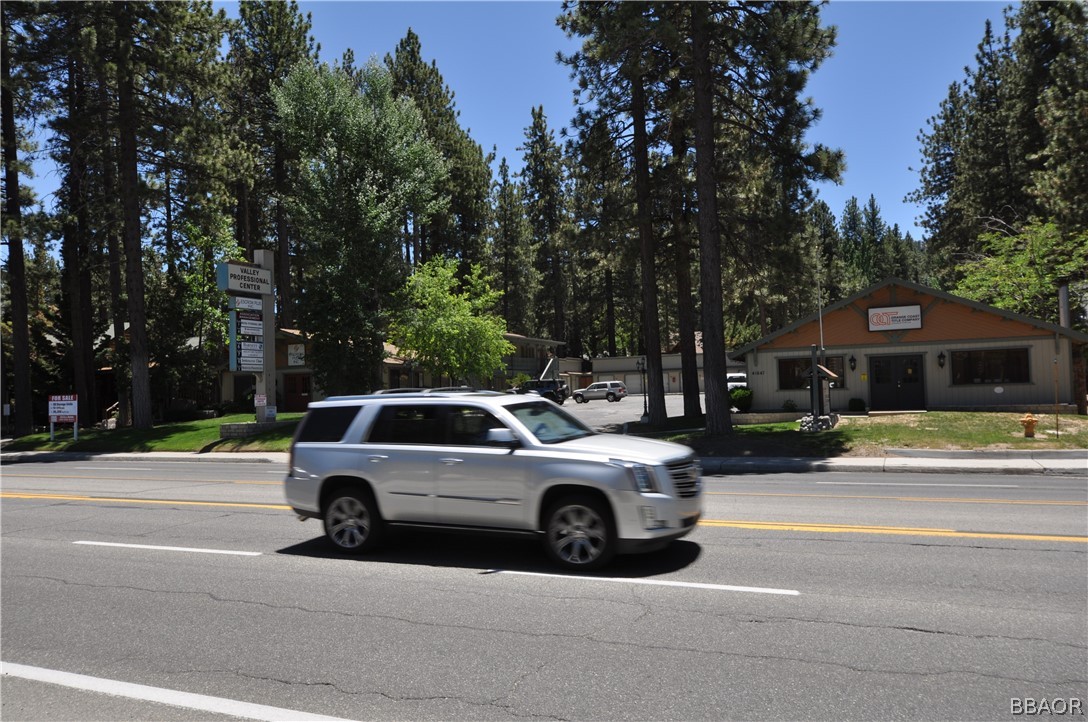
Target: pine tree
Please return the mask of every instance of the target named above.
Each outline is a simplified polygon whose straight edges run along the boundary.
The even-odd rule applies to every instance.
[[[9,2],[0,6],[3,27],[1,31],[3,77],[0,99],[0,114],[2,118],[2,147],[4,166],[4,211],[3,234],[8,250],[7,274],[9,286],[12,347],[11,365],[4,363],[5,369],[13,368],[14,375],[10,386],[14,394],[14,437],[23,436],[33,432],[33,398],[32,394],[27,272],[24,249],[23,212],[23,192],[21,188],[18,149],[21,130],[16,118],[17,112],[25,117],[27,96],[25,74],[29,71],[27,58],[19,56],[17,48],[25,48],[25,37],[20,33],[25,19],[21,15],[27,6]],[[0,402],[7,403],[9,384],[5,371],[4,394]],[[23,96],[17,109],[16,95]]]
[[[233,183],[236,200],[236,238],[250,259],[256,248],[276,248],[276,300],[279,328],[295,326],[298,285],[295,264],[301,260],[293,248],[292,228],[286,213],[286,202],[293,172],[293,152],[278,129],[272,90],[282,83],[296,64],[316,63],[319,47],[311,36],[311,18],[300,12],[296,0],[285,2],[243,0],[239,5],[239,21],[232,35],[229,59],[236,81],[229,108],[229,123],[238,128],[236,164],[239,171]]]
[[[393,77],[395,97],[410,97],[421,112],[429,137],[442,154],[449,172],[439,189],[439,194],[449,199],[447,207],[413,230],[413,243],[420,245],[417,260],[426,260],[433,256],[456,257],[467,263],[483,262],[483,247],[489,212],[488,197],[491,182],[490,159],[485,157],[481,148],[459,124],[453,93],[445,83],[434,61],[428,65],[423,60],[420,38],[409,28],[407,35],[399,43],[393,55],[386,55],[385,62]]]
[[[561,147],[557,143],[553,132],[548,126],[544,110],[542,106],[532,109],[532,122],[525,132],[525,143],[522,147],[524,162],[521,177],[527,218],[531,229],[533,245],[537,252],[536,266],[542,279],[538,296],[534,300],[537,317],[537,325],[534,335],[546,334],[549,338],[562,342],[566,340],[567,325],[566,314],[569,293],[567,271],[568,252],[564,245],[563,228],[567,216],[566,181]]]
[[[508,329],[513,333],[528,334],[535,326],[535,310],[531,301],[539,292],[540,281],[534,262],[534,252],[531,244],[530,229],[526,219],[521,186],[512,178],[508,164],[504,157],[500,163],[498,180],[493,191],[494,220],[491,255],[494,269],[500,281],[502,294],[501,313]]]

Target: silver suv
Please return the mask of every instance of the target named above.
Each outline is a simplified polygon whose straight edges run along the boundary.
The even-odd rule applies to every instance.
[[[563,568],[587,570],[605,565],[615,554],[654,550],[693,531],[701,515],[702,490],[699,464],[691,448],[668,442],[594,432],[555,404],[545,399],[489,392],[340,396],[311,404],[292,441],[285,491],[287,502],[301,518],[322,518],[327,539],[342,552],[364,552],[374,548],[389,525],[418,525],[514,532],[542,537],[548,555]]]
[[[573,395],[576,403],[585,403],[593,399],[606,399],[610,402],[615,402],[625,398],[628,394],[625,384],[619,381],[601,381],[590,384],[587,388],[576,390]]]

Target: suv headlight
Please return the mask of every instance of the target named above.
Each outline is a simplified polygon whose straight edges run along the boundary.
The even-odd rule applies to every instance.
[[[658,491],[652,470],[647,466],[642,464],[618,460],[612,460],[612,463],[625,468],[632,482],[634,489],[642,493],[655,493]]]

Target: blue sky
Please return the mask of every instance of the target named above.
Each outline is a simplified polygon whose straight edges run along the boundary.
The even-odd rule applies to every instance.
[[[861,2],[834,0],[823,9],[824,22],[840,28],[835,53],[812,77],[807,91],[824,113],[820,122],[807,139],[845,150],[847,166],[843,185],[821,184],[818,192],[838,216],[851,195],[863,203],[874,194],[885,220],[920,239],[924,234],[914,224],[922,209],[903,203],[904,196],[916,187],[919,158],[918,132],[936,111],[951,82],[962,79],[964,66],[971,64],[987,18],[1003,29],[1002,2]],[[515,170],[521,167],[521,146],[532,106],[543,105],[551,127],[565,127],[573,113],[571,80],[567,69],[555,62],[556,51],[571,52],[575,47],[553,23],[561,8],[559,2],[300,2],[301,9],[312,14],[314,38],[321,44],[321,58],[329,63],[351,46],[358,62],[392,52],[410,26],[419,36],[425,61],[433,60],[454,94],[462,125],[488,152],[494,145]]]

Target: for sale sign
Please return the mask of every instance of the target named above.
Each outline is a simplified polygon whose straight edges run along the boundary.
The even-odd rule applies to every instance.
[[[48,410],[50,421],[56,423],[76,423],[78,416],[78,399],[77,395],[50,395],[48,401]]]

